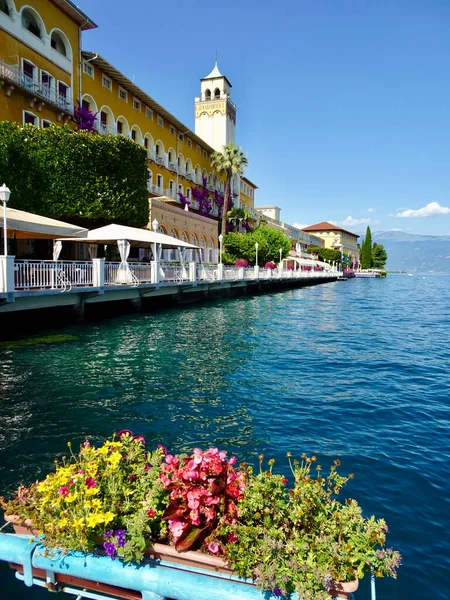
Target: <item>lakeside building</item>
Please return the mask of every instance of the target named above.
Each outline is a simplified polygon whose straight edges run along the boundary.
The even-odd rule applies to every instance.
[[[0,89],[0,119],[42,127],[65,124],[74,128],[74,106],[76,102],[97,115],[94,127],[99,134],[123,135],[146,148],[148,165],[149,224],[156,216],[161,232],[203,248],[205,260],[217,260],[219,208],[214,199],[224,195],[225,182],[211,171],[210,160],[212,152],[235,140],[236,108],[231,99],[231,83],[219,71],[217,61],[210,74],[200,80],[201,95],[195,99],[195,132],[190,129],[97,53],[82,51],[80,40],[83,32],[98,27],[69,0],[30,0],[27,5],[21,0],[0,0]],[[247,178],[234,176],[231,188],[234,206],[253,210],[256,185]],[[205,183],[212,202],[211,210],[200,207],[192,192],[194,187],[202,189]]]
[[[303,231],[312,234],[324,241],[324,247],[340,251],[348,254],[353,257],[353,262],[355,263],[359,260],[358,235],[351,232],[329,222],[322,222],[303,228]]]
[[[324,241],[318,236],[313,235],[299,228],[284,222],[280,219],[281,208],[274,205],[268,205],[264,206],[254,207],[260,222],[263,221],[268,227],[281,232],[288,237],[296,251],[298,256],[304,258],[310,258],[310,256],[306,251],[309,246],[325,247]]]

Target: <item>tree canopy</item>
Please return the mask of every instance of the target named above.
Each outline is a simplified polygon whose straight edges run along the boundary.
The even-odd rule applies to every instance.
[[[9,206],[45,216],[69,221],[88,227],[92,227],[114,221],[120,224],[141,227],[148,223],[148,207],[146,151],[132,140],[119,136],[104,136],[84,131],[72,131],[67,127],[51,126],[42,130],[31,125],[21,126],[15,123],[5,121],[0,123],[0,179],[6,183],[11,190]]]
[[[288,255],[291,248],[291,242],[284,234],[276,230],[264,226],[260,226],[250,233],[243,234],[233,233],[224,236],[224,245],[225,251],[224,258],[224,262],[233,263],[240,258],[246,259],[250,264],[254,265],[256,260],[256,248],[255,244],[258,243],[258,265],[263,266],[268,262],[274,262],[278,263],[280,259],[280,248],[282,251],[282,259]]]

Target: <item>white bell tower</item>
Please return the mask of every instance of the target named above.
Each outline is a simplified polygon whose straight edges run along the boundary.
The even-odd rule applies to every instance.
[[[217,151],[222,151],[224,145],[235,142],[236,110],[235,106],[231,101],[230,96],[231,84],[226,77],[221,74],[216,60],[214,68],[209,75],[201,80],[201,98],[195,98],[195,133],[213,148]]]

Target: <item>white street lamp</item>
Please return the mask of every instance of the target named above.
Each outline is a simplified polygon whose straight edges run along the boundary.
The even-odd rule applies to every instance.
[[[152,228],[155,233],[158,232],[159,224],[159,223],[156,218],[155,218],[152,223]],[[155,240],[153,254],[153,259],[155,262],[159,259],[157,257],[156,246],[156,242]]]
[[[280,264],[281,266],[282,259],[282,255],[283,251],[281,247],[279,250],[280,256]]]
[[[258,265],[258,249],[259,245],[258,242],[255,242],[256,259],[255,264],[257,267]]]
[[[223,239],[224,237],[221,233],[218,238],[219,242],[219,264],[223,264],[222,263]]]
[[[9,200],[11,192],[9,188],[4,183],[0,188],[0,200],[3,204],[3,220],[4,242],[4,256],[7,256],[7,221],[6,206]]]

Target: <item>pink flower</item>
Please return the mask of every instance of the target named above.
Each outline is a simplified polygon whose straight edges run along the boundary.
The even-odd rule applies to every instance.
[[[229,534],[228,538],[227,539],[228,543],[234,543],[238,542],[238,540],[237,536],[233,534]]]
[[[66,486],[62,486],[59,490],[59,495],[63,497],[67,497],[69,494],[69,488]]]
[[[191,510],[190,514],[189,515],[191,522],[193,525],[198,526],[201,524],[201,521],[199,512],[196,510]]]
[[[188,507],[192,510],[196,510],[199,507],[200,503],[200,495],[197,489],[193,491],[189,491],[187,494],[188,503]]]
[[[94,488],[96,487],[96,483],[93,477],[88,477],[85,482],[88,489],[89,488]]]
[[[216,555],[220,555],[222,550],[222,549],[219,543],[215,542],[210,542],[208,545],[208,550],[212,553]]]
[[[179,538],[182,534],[184,530],[185,524],[179,521],[173,520],[169,520],[169,528],[174,539]]]
[[[163,454],[166,455],[168,454],[168,450],[163,445],[159,444],[157,446],[158,449],[162,450]]]
[[[153,509],[149,509],[147,512],[147,516],[150,518],[153,518],[156,514],[156,513]]]
[[[83,447],[86,448],[90,447],[90,444],[88,440],[87,440],[83,443]]]
[[[144,436],[140,435],[136,435],[133,437],[133,441],[136,441],[140,443],[145,446],[146,442]]]
[[[233,456],[228,460],[228,465],[230,465],[231,466],[236,464],[236,458],[237,457]]]

